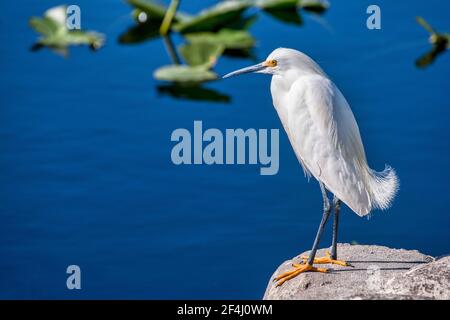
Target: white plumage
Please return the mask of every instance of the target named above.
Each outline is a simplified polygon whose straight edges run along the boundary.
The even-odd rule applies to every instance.
[[[310,271],[319,272],[328,272],[327,269],[314,267],[313,264],[335,264],[343,266],[351,266],[347,261],[337,260],[337,238],[341,200],[360,216],[365,216],[374,208],[386,209],[391,203],[400,184],[394,170],[388,166],[381,172],[374,171],[368,165],[358,126],[349,105],[341,92],[316,63],[306,55],[296,50],[280,48],[273,51],[264,62],[229,73],[226,77],[252,72],[272,74],[271,90],[273,103],[297,157],[307,175],[312,175],[319,181],[324,203],[322,218],[310,253],[301,264],[293,264],[293,270],[282,273],[274,278],[278,286],[302,273]],[[315,258],[322,234],[332,210],[334,215],[332,245],[330,251],[325,257]],[[332,207],[327,192],[328,189],[334,195]]]
[[[320,181],[335,195],[360,216],[366,215],[374,208],[387,209],[394,197],[398,188],[398,180],[394,170],[388,166],[381,172],[373,171],[368,165],[358,126],[351,110],[345,98],[340,91],[315,62],[303,53],[291,49],[279,48],[271,53],[267,60],[276,60],[280,69],[273,73],[271,88],[273,103],[296,154],[306,173],[310,174]]]

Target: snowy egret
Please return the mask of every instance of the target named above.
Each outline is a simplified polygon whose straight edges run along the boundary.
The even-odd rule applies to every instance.
[[[224,78],[247,73],[263,73],[272,75],[271,88],[273,103],[295,153],[307,176],[312,175],[318,180],[323,198],[323,216],[309,256],[304,258],[303,264],[293,264],[294,269],[284,273],[275,278],[278,286],[306,271],[327,272],[327,269],[314,267],[313,264],[335,264],[343,266],[350,266],[346,261],[337,260],[337,234],[341,200],[359,216],[368,215],[373,208],[387,209],[395,196],[399,183],[395,170],[388,166],[381,172],[374,171],[368,165],[358,126],[349,105],[341,92],[320,67],[310,57],[296,50],[284,48],[278,48],[272,52],[264,62],[229,73]],[[331,212],[331,207],[328,192],[334,194],[332,203],[334,211],[333,232],[331,251],[325,257],[315,258],[322,232]]]

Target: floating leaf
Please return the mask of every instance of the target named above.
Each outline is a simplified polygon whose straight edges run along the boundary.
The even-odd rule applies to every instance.
[[[163,5],[150,0],[126,0],[129,4],[137,9],[138,9],[135,13],[135,14],[139,14],[141,12],[145,12],[146,16],[151,19],[154,19],[162,21],[164,17],[167,8]]]
[[[212,67],[216,62],[218,57],[222,54],[224,50],[224,46],[219,43],[205,42],[193,42],[188,44],[182,45],[179,48],[180,53],[188,65],[193,66],[203,66],[208,69]]]
[[[67,14],[67,6],[65,5],[60,5],[62,6],[57,6],[49,9],[44,13],[44,17],[46,17],[52,20],[61,26],[66,24]]]
[[[145,18],[138,19],[139,22],[145,22],[149,20],[153,20],[162,21],[164,18],[167,8],[166,6],[155,1],[149,0],[126,0],[130,5],[137,9],[133,14],[137,19],[142,12],[146,13],[145,14]],[[190,18],[190,16],[181,12],[177,12],[174,18],[175,21],[182,21]]]
[[[446,51],[446,49],[450,47],[450,34],[446,33],[441,33],[437,32],[421,17],[416,17],[416,21],[423,27],[431,34],[429,38],[430,43],[433,45],[431,50],[416,60],[416,66],[420,68],[424,68],[433,63],[436,58],[441,54]]]
[[[52,35],[39,39],[37,43],[43,46],[51,47],[56,48],[63,48],[67,47],[71,45],[87,45],[96,50],[103,46],[104,42],[104,38],[101,34],[94,32],[86,32],[77,30],[73,30],[65,33]]]
[[[253,38],[251,34],[246,31],[235,30],[229,29],[223,29],[217,33],[207,32],[203,32],[187,34],[185,37],[188,41],[192,43],[199,42],[206,42],[223,45],[225,49],[248,49],[253,47],[255,43],[255,39]]]
[[[133,17],[139,23],[131,27],[119,37],[118,42],[124,44],[134,44],[139,43],[158,37],[160,34],[160,28],[166,12],[167,7],[154,1],[148,0],[127,0],[128,3],[136,9],[133,12]],[[183,21],[192,18],[186,14],[177,11],[174,17],[174,21]]]
[[[39,33],[45,36],[50,36],[56,34],[61,27],[62,29],[62,26],[53,20],[47,17],[40,18],[34,17],[30,19],[29,23],[32,28]]]
[[[67,15],[66,11],[67,7],[65,6],[59,6],[50,9],[45,12],[43,18],[32,17],[29,22],[30,26],[42,36],[32,48],[34,51],[44,46],[49,47],[58,53],[65,55],[67,54],[66,48],[71,45],[88,45],[93,49],[98,49],[104,44],[104,36],[98,32],[75,30],[69,30],[65,23]]]
[[[209,70],[215,63],[217,59],[222,53],[224,49],[224,45],[204,42],[197,42],[181,46],[179,51],[188,65],[174,65],[164,66],[158,69],[154,72],[154,76],[156,79],[178,83],[199,83],[214,80],[218,78],[217,74]]]
[[[430,33],[431,33],[430,39],[430,43],[437,46],[442,47],[449,47],[450,45],[450,34],[446,33],[441,33],[436,31],[421,17],[416,17],[416,21]]]
[[[217,79],[217,74],[213,72],[202,66],[198,66],[194,67],[185,65],[171,65],[158,68],[154,73],[154,77],[159,80],[174,82],[179,83],[198,83]]]
[[[102,34],[95,32],[87,32],[79,30],[74,30],[69,32],[59,40],[57,37],[55,45],[60,46],[63,44],[63,46],[76,45],[89,45],[92,49],[96,50],[103,46],[104,42],[104,38]],[[45,41],[42,42],[46,45]]]
[[[251,1],[241,0],[231,0],[222,2],[210,8],[202,11],[196,16],[183,22],[174,25],[174,30],[183,33],[206,31],[215,31],[241,18],[241,14],[251,5]]]
[[[157,87],[159,93],[165,95],[169,95],[175,98],[199,101],[204,101],[225,103],[229,103],[231,100],[229,96],[212,89],[202,87],[198,85],[188,85],[172,84],[167,85],[162,85]]]

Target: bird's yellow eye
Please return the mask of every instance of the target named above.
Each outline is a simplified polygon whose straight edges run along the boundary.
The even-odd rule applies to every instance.
[[[267,60],[265,63],[265,65],[269,67],[273,67],[277,66],[277,60],[273,59],[271,60]]]

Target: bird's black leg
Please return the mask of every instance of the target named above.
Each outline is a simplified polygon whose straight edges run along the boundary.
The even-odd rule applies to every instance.
[[[319,245],[321,236],[323,232],[325,226],[330,214],[331,208],[326,189],[322,182],[319,182],[320,187],[322,192],[323,200],[323,214],[321,222],[312,247],[307,263],[308,265],[312,265],[314,263],[314,259]]]
[[[331,259],[336,260],[337,258],[337,238],[338,232],[339,216],[340,212],[341,200],[334,196],[333,201],[334,212],[333,231],[332,241],[331,254]]]
[[[333,202],[335,213],[335,218],[333,226],[333,232],[332,253],[327,252],[326,256],[318,258],[315,258],[322,233],[330,215],[331,209],[330,202],[328,198],[327,192],[323,183],[319,182],[322,193],[324,205],[323,206],[323,216],[318,230],[309,256],[300,256],[304,260],[302,264],[292,263],[294,269],[283,273],[275,277],[273,281],[277,281],[276,286],[280,286],[285,282],[295,277],[304,272],[310,271],[326,273],[329,269],[313,267],[313,264],[333,264],[343,266],[351,266],[347,262],[338,260],[336,258],[337,250],[336,252],[337,240],[338,219],[340,208],[340,200],[334,196]]]
[[[320,239],[320,234],[323,230],[324,224],[324,218],[325,220],[325,224],[332,208],[329,208],[328,216],[325,216],[325,210],[321,225],[312,250],[310,256],[300,256],[308,265],[315,264],[333,264],[343,266],[354,267],[347,262],[342,260],[337,260],[337,240],[338,228],[339,216],[340,212],[341,200],[334,196],[333,199],[334,216],[333,231],[333,235],[331,249],[331,253],[327,251],[324,257],[315,258],[316,248]],[[325,204],[323,209],[327,208]],[[325,200],[324,201],[328,200],[328,198]],[[317,239],[319,236],[319,240]]]
[[[293,270],[287,271],[275,277],[273,281],[277,281],[276,286],[280,286],[285,282],[291,279],[304,272],[310,271],[319,272],[327,272],[327,269],[314,267],[313,264],[317,262],[315,257],[320,240],[321,235],[323,232],[326,223],[329,217],[331,209],[329,201],[325,187],[321,182],[319,182],[323,197],[324,205],[324,209],[322,219],[316,237],[314,241],[313,247],[309,256],[304,258],[307,262],[306,264],[302,264],[294,263],[291,265],[295,268]]]

